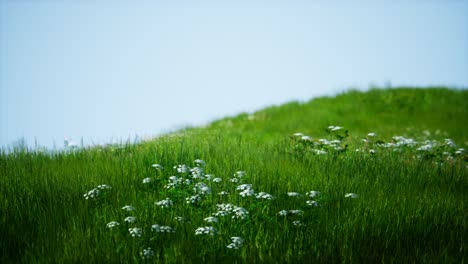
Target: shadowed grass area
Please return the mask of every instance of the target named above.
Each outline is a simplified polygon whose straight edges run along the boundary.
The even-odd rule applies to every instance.
[[[190,128],[136,145],[113,145],[51,153],[20,149],[0,155],[0,246],[2,263],[16,262],[39,263],[104,262],[225,263],[294,263],[298,262],[345,263],[418,263],[425,262],[464,263],[467,255],[467,157],[463,149],[467,144],[468,91],[464,90],[399,88],[389,90],[351,91],[332,97],[317,98],[305,103],[295,102],[217,121],[204,128]],[[216,235],[195,234],[198,227],[214,226]],[[231,237],[241,237],[243,241],[237,250],[226,247],[232,242]],[[230,204],[236,208],[221,216],[219,204]],[[237,189],[242,184],[251,184],[252,197]],[[154,203],[168,198],[173,202],[170,208],[162,208]],[[155,231],[154,224],[170,227],[174,232]],[[272,200],[255,197],[261,192],[272,194]],[[173,166],[186,163],[188,171],[178,171]],[[100,192],[93,197],[84,198],[94,187]],[[141,235],[133,237],[129,229],[140,228]],[[292,135],[297,131],[309,136],[310,140]],[[210,216],[216,217],[219,222],[210,223],[204,220]],[[186,199],[197,195],[200,200],[193,204]],[[134,211],[123,211],[124,205],[133,205]],[[137,217],[135,222],[124,222],[127,216]],[[113,228],[106,227],[112,220],[120,223]],[[410,143],[404,144],[393,136],[401,136]],[[346,193],[356,193],[358,198],[345,198]],[[161,171],[152,167],[155,162],[164,167]],[[205,160],[206,166],[194,163],[196,159]],[[245,171],[245,177],[233,176],[238,171]],[[112,189],[98,189],[101,184],[109,185]],[[306,201],[315,201],[319,206],[309,206]],[[146,260],[140,255],[149,248]],[[320,195],[310,196],[312,190],[319,191]],[[344,127],[335,132],[329,126]],[[287,192],[297,192],[298,196],[290,196]],[[278,213],[287,210],[285,217]],[[219,195],[222,190],[230,194]]]

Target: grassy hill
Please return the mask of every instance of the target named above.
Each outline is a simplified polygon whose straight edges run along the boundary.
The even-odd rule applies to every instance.
[[[398,88],[365,92],[349,91],[334,97],[317,98],[305,103],[294,102],[220,120],[201,128],[189,128],[136,145],[113,145],[51,153],[24,149],[0,154],[0,262],[81,263],[153,262],[174,263],[313,263],[374,263],[378,262],[415,263],[431,262],[462,263],[467,259],[468,216],[466,191],[468,187],[466,148],[468,144],[468,90]]]

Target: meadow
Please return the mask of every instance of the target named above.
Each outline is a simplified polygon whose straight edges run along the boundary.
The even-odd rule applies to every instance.
[[[67,148],[62,151],[46,151],[39,149],[18,148],[0,153],[0,263],[435,263],[465,263],[467,258],[468,216],[468,158],[465,150],[468,144],[468,90],[457,90],[440,87],[422,88],[402,88],[374,89],[364,92],[350,90],[332,97],[319,97],[306,102],[293,102],[218,120],[204,127],[192,127],[136,144],[118,144],[80,148]]]

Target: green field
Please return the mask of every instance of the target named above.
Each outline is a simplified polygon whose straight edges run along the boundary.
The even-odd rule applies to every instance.
[[[317,263],[463,263],[467,262],[468,221],[468,157],[465,150],[468,144],[468,91],[443,88],[399,88],[386,90],[372,89],[366,92],[350,91],[331,97],[316,98],[307,102],[294,102],[216,121],[205,127],[189,128],[142,143],[71,149],[55,152],[18,148],[0,153],[0,263]]]

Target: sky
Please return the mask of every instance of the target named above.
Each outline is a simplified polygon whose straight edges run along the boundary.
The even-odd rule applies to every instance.
[[[112,1],[0,0],[0,147],[7,148],[23,137],[30,146],[36,144],[50,148],[62,147],[65,137],[89,145],[136,138],[148,138],[190,125],[197,126],[221,118],[295,100],[306,101],[316,96],[331,95],[353,88],[365,90],[372,86],[384,87],[407,86],[447,86],[464,89],[468,87],[468,1],[459,0],[369,1],[252,1]]]

